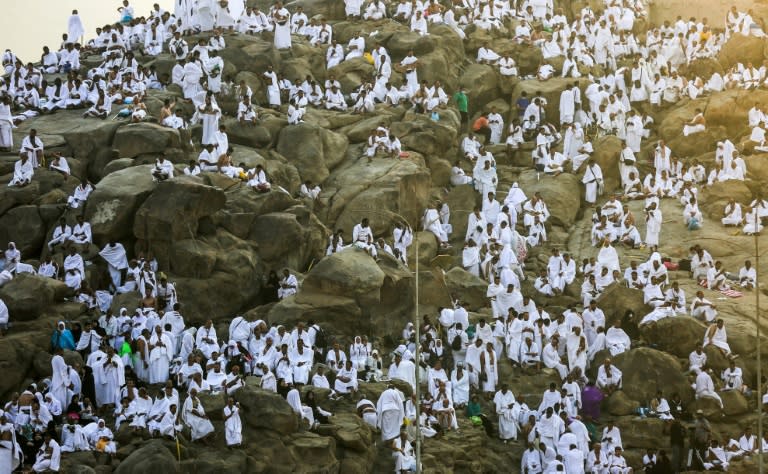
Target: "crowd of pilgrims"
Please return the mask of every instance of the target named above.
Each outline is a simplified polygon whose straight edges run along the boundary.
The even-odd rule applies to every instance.
[[[585,7],[570,21],[548,0],[476,2],[469,0],[450,8],[436,1],[400,0],[398,4],[346,0],[345,12],[350,20],[392,20],[407,23],[413,31],[426,36],[430,25],[444,23],[463,39],[465,26],[498,30],[519,42],[541,48],[544,60],[532,79],[544,81],[556,76],[574,79],[560,95],[559,128],[545,112],[547,101],[540,93],[518,97],[510,124],[493,108],[472,122],[460,146],[469,171],[459,159],[451,171],[452,186],[473,185],[483,202],[469,215],[461,266],[487,281],[492,321],[472,322],[459,294],[450,308],[440,308],[434,323],[425,317],[418,342],[409,323],[387,368],[376,341],[357,336],[346,349],[311,321],[293,328],[235,317],[223,338],[210,320],[198,328],[186,327],[176,291],[149,254],[129,260],[121,243],[108,241],[98,253],[108,264],[111,280],[106,288],[92,289],[86,278],[84,254],[94,245],[90,225],[80,214],[72,227],[63,218],[48,242],[49,253],[37,269],[24,262],[14,242],[5,250],[0,286],[25,271],[63,280],[98,318],[84,324],[60,322],[52,337],[52,376],[28,387],[5,405],[0,421],[0,463],[12,464],[22,457],[35,471],[58,470],[61,452],[92,450],[110,456],[117,452],[113,434],[121,425],[170,438],[188,429],[192,441],[210,442],[214,429],[197,394],[211,391],[229,398],[223,414],[227,446],[242,444],[239,406],[232,397],[250,375],[259,377],[262,388],[280,393],[311,429],[331,416],[309,393],[302,399],[297,387],[308,385],[332,390],[331,399],[353,397],[359,415],[391,445],[397,472],[414,469],[413,436],[433,437],[458,428],[458,419],[467,415],[475,425],[496,421],[500,440],[518,440],[527,446],[520,469],[525,472],[629,473],[618,428],[609,422],[598,431],[600,400],[621,388],[621,371],[608,360],[593,361],[604,348],[613,356],[629,350],[640,326],[685,313],[709,323],[701,345],[715,345],[732,361],[721,375],[708,370],[702,347],[691,353],[688,369],[695,377],[696,396],[719,399],[718,390],[750,391],[727,343],[725,324],[701,289],[690,302],[668,272],[669,262],[657,250],[662,223],[661,199],[680,200],[684,224],[693,232],[704,223],[696,201],[699,187],[746,176],[746,165],[732,141],[718,142],[715,167],[708,171],[698,161],[683,162],[660,140],[654,150],[651,172],[640,182],[640,144],[654,132],[650,110],[725,89],[766,87],[766,65],[737,64],[723,76],[681,77],[676,68],[697,59],[715,56],[732,34],[763,36],[763,29],[750,12],[729,11],[723,28],[693,18],[650,28],[643,39],[631,33],[636,19],[646,17],[646,5],[638,1],[606,1],[602,12]],[[134,122],[152,119],[177,130],[202,123],[201,153],[183,173],[222,172],[266,193],[272,186],[263,168],[235,166],[216,97],[235,96],[238,121],[257,124],[262,104],[286,113],[289,125],[301,123],[307,107],[374,114],[376,104],[406,104],[439,120],[440,109],[455,106],[468,122],[466,89],[449,96],[439,82],[418,81],[419,60],[412,52],[396,62],[378,41],[369,52],[359,32],[345,45],[338,44],[326,19],[308,18],[299,5],[292,13],[278,1],[267,13],[236,0],[218,2],[177,0],[173,14],[156,5],[148,17],[138,17],[125,0],[117,23],[98,28],[96,37],[80,42],[86,32],[75,10],[58,51],[45,47],[39,64],[25,64],[9,50],[2,56],[6,74],[0,85],[0,148],[13,148],[12,128],[20,122],[61,109],[83,108],[85,117],[107,118],[115,107]],[[618,161],[622,190],[595,209],[591,237],[599,255],[579,261],[556,249],[534,283],[535,294],[521,294],[527,248],[547,242],[546,223],[550,215],[543,195],[534,191],[530,198],[515,182],[499,203],[495,157],[485,146],[504,144],[510,157],[532,142],[531,165],[545,177],[566,172],[581,174],[587,203],[595,205],[604,191],[602,170],[591,158],[593,138],[614,134],[624,142]],[[325,54],[328,68],[360,56],[372,61],[376,74],[356,90],[344,91],[331,73],[323,84],[311,77],[289,79],[268,65],[263,74],[267,96],[255,99],[249,86],[222,77],[227,34],[255,34],[272,31],[276,49],[290,49],[293,37],[304,37]],[[377,238],[367,218],[360,221],[346,246],[342,229],[329,238],[328,254],[361,248],[377,259],[388,253],[405,264],[414,233],[407,222],[396,223],[391,239]],[[710,291],[753,290],[757,274],[748,260],[737,274],[728,272],[698,244],[690,249],[690,276]],[[34,128],[23,140],[10,186],[26,186],[40,165],[70,176],[66,156],[47,154]],[[608,322],[597,301],[602,291],[614,281],[642,291],[653,312]],[[505,360],[527,373],[549,371],[562,380],[545,391],[540,405],[529,407],[525,399],[499,380],[499,363]],[[747,432],[737,441],[703,440],[700,456],[710,469],[756,450],[754,436]],[[741,227],[744,234],[760,233],[768,202],[759,196],[746,206],[731,200],[724,210],[723,225]],[[189,119],[169,99],[157,118],[150,117],[143,102],[148,90],[164,88],[172,82],[197,109]],[[421,400],[406,397],[391,383],[376,402],[356,396],[359,381],[401,380],[414,387],[416,370],[427,388]],[[450,249],[450,208],[440,201],[426,210],[420,224],[435,235],[443,251]],[[383,125],[371,131],[365,157],[397,157],[403,150],[398,138]],[[648,405],[649,413],[676,424],[686,414],[678,393],[667,399],[661,391]],[[540,302],[581,281],[581,303],[550,317]],[[278,300],[300,292],[300,280],[286,268],[281,276],[271,272],[264,287]],[[484,44],[475,61],[497,67],[501,76],[518,76],[515,59]],[[768,117],[756,103],[747,117],[757,151],[763,149]],[[178,61],[169,79],[138,63],[165,52]],[[649,249],[649,258],[621,270],[615,245]],[[142,301],[134,314],[109,309],[115,293],[139,292]],[[642,461],[650,473],[682,461],[650,450]],[[85,206],[94,186],[84,179],[66,203],[71,210]],[[173,179],[175,166],[162,156],[151,173],[156,180]],[[707,130],[703,113],[698,110],[681,132],[686,136]],[[644,239],[627,203],[643,199]],[[100,53],[104,63],[89,70],[81,69],[80,56]],[[318,183],[304,182],[300,194],[315,200],[321,191]],[[80,351],[85,365],[67,365],[61,351]],[[9,328],[8,309],[0,303],[0,332]],[[607,72],[599,78],[582,72],[596,64]],[[563,70],[555,71],[548,59],[565,56]],[[591,364],[600,364],[596,381],[584,376]],[[389,82],[393,71],[403,76],[401,87]],[[206,33],[193,45],[188,35]]]

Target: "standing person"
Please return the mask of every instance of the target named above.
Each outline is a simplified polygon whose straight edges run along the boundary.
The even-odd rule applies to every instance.
[[[381,430],[382,440],[387,441],[392,440],[400,434],[400,428],[403,422],[405,416],[404,405],[404,400],[400,392],[396,389],[394,385],[389,384],[388,388],[381,394],[378,400],[376,409],[377,413],[378,427]]]
[[[4,411],[0,416],[0,472],[13,472],[21,461],[21,450],[19,445],[16,441],[16,434],[14,424],[9,421]]]
[[[223,414],[225,425],[225,435],[228,448],[235,446],[240,446],[242,443],[242,424],[239,413],[240,409],[240,403],[235,402],[234,398],[230,396],[227,401],[227,405],[223,408]]]
[[[277,49],[291,49],[291,30],[290,20],[291,16],[289,11],[285,8],[283,6],[282,2],[278,1],[275,5],[272,12],[272,16],[274,23],[274,47]]]
[[[13,138],[12,131],[14,127],[11,109],[11,100],[9,96],[0,97],[0,151],[7,152],[11,150],[13,146]]]
[[[96,392],[97,403],[100,407],[112,405],[116,406],[120,404],[121,387],[125,386],[124,366],[121,358],[115,352],[113,347],[107,345],[106,352],[106,356],[103,360],[98,362],[98,366],[94,367],[94,371],[100,373],[97,379]]]
[[[72,386],[69,375],[69,369],[62,355],[64,350],[60,347],[55,349],[55,354],[51,360],[52,370],[51,385],[49,389],[52,396],[65,408],[69,405],[69,391]]]
[[[461,117],[461,121],[460,126],[465,128],[468,124],[468,99],[465,88],[463,86],[454,94],[453,99],[456,103]]]
[[[77,10],[73,10],[71,15],[68,20],[68,40],[71,42],[76,43],[80,42],[85,32],[83,24]]]
[[[670,429],[670,443],[672,451],[671,466],[671,472],[676,473],[680,471],[684,453],[684,448],[686,433],[686,429],[682,425],[678,419],[674,419],[671,424]]]

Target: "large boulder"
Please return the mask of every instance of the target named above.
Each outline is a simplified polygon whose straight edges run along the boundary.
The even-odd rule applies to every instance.
[[[56,301],[60,301],[72,291],[62,281],[26,273],[20,273],[12,280],[0,288],[0,298],[8,308],[11,320],[26,321],[36,319]]]
[[[160,440],[153,440],[133,452],[128,457],[121,461],[114,474],[142,474],[148,472],[153,472],[174,473],[178,472],[176,464],[176,460],[170,450]]]
[[[151,175],[152,165],[141,165],[124,169],[111,173],[104,178],[89,197],[86,213],[86,220],[92,225],[94,242],[103,243],[113,240],[124,242],[133,237],[134,216],[141,205],[156,187]]]
[[[7,244],[10,242],[15,242],[18,250],[22,252],[22,257],[37,255],[42,247],[46,229],[44,222],[36,205],[24,205],[13,208],[0,217],[0,245],[3,248],[8,248]]]
[[[718,60],[724,69],[729,69],[739,63],[746,65],[751,62],[756,68],[763,63],[766,46],[766,42],[764,38],[750,35],[746,36],[737,33],[731,36],[721,49],[717,57]]]
[[[684,401],[692,400],[693,392],[680,364],[676,358],[666,353],[646,347],[641,347],[620,354],[613,359],[613,363],[622,371],[623,391],[629,399],[634,400],[643,404],[655,396],[657,390],[661,390],[668,395],[678,392]]]
[[[191,178],[182,177],[160,183],[150,197],[146,199],[136,213],[133,225],[133,232],[135,237],[148,242],[161,265],[165,266],[168,262],[168,252],[158,252],[163,247],[163,243],[195,238],[198,233],[198,224],[200,219],[211,215],[224,207],[226,199],[223,190],[201,184],[199,178]]]
[[[259,254],[267,263],[295,268],[303,268],[310,258],[321,258],[323,248],[326,242],[326,230],[313,214],[309,213],[306,208],[301,207],[282,212],[277,212],[261,215],[254,220],[251,226],[248,239],[258,244]]]
[[[706,328],[704,324],[694,318],[685,316],[676,316],[662,319],[653,324],[643,326],[640,331],[644,340],[653,342],[655,348],[662,350],[680,358],[687,358],[690,353],[696,349],[697,345],[702,343]]]
[[[615,136],[604,136],[594,141],[594,151],[592,158],[602,171],[604,182],[604,188],[606,193],[621,188],[621,178],[619,174],[619,156],[622,150],[621,140]],[[585,166],[582,170],[586,170]]]
[[[180,148],[180,139],[179,132],[174,129],[151,123],[139,123],[126,125],[118,129],[114,137],[113,148],[119,150],[120,157],[125,157],[134,158],[140,155],[149,154],[162,154],[167,148]]]
[[[567,229],[575,222],[580,206],[580,199],[576,199],[575,196],[580,196],[581,190],[580,178],[567,172],[554,177],[546,176],[539,177],[535,170],[525,170],[520,174],[518,182],[521,189],[532,190],[534,189],[540,193],[546,204],[551,215],[547,222],[548,225],[556,225]]]
[[[733,198],[737,203],[741,203],[743,212],[746,213],[745,205],[751,202],[753,194],[744,181],[734,180],[729,180],[724,182],[718,182],[704,188],[699,195],[699,207],[705,217],[717,222],[722,218],[725,207],[728,203],[729,199]]]
[[[364,251],[356,249],[350,249],[330,255],[319,262],[306,277],[302,286],[302,292],[344,296],[356,299],[362,304],[367,304],[381,301],[380,290],[383,284],[385,275],[372,258]]]
[[[42,332],[35,334],[10,334],[4,338],[0,348],[0,369],[3,375],[0,379],[0,394],[4,399],[8,399],[10,394],[19,390],[30,375],[29,373],[33,366],[34,359],[30,355],[49,350],[50,336]],[[14,317],[13,311],[10,318]]]
[[[405,218],[414,228],[422,214],[429,196],[431,184],[430,175],[421,156],[414,154],[407,159],[374,159],[369,165],[363,160],[346,161],[335,170],[324,184],[319,200],[324,206],[317,212],[321,220],[334,228],[349,231],[365,217],[369,218],[374,232],[378,235],[390,235],[393,224]]]
[[[248,386],[236,391],[234,397],[243,406],[242,417],[244,424],[251,428],[271,430],[284,435],[290,435],[298,430],[298,416],[281,396],[275,393]]]
[[[479,64],[472,64],[466,68],[459,81],[461,86],[466,88],[469,101],[469,113],[473,115],[478,112],[484,111],[484,105],[498,98],[499,92],[499,81],[497,72],[492,66]]]
[[[311,124],[305,123],[294,126],[287,126],[282,129],[278,137],[277,152],[286,157],[299,171],[302,181],[308,180],[314,183],[322,183],[329,175],[329,170],[336,166],[346,153],[348,142],[347,137]]]
[[[409,270],[394,259],[383,255],[378,264],[364,250],[350,248],[326,257],[313,267],[306,276],[296,296],[285,298],[269,309],[267,319],[272,322],[277,322],[291,326],[297,322],[312,319],[326,329],[329,335],[352,336],[362,334],[375,334],[382,346],[392,343],[391,335],[400,333],[405,322],[413,319],[413,277]]]

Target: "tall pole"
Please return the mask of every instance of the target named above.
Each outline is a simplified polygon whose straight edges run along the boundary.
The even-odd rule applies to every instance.
[[[419,248],[419,234],[417,229],[415,237],[416,248],[415,253],[416,257],[415,272],[414,310],[415,335],[416,339],[416,347],[415,356],[416,360],[415,375],[415,387],[416,401],[415,405],[416,413],[416,425],[417,423],[415,452],[416,462],[416,473],[421,474],[421,438],[420,415],[420,331],[419,308],[419,273],[420,269]]]
[[[759,451],[758,462],[759,474],[764,474],[763,459],[763,424],[762,401],[763,390],[761,358],[761,335],[760,312],[760,301],[759,297],[760,293],[759,282],[760,260],[758,231],[760,223],[757,211],[754,209],[755,221],[754,225],[755,265],[755,280],[754,289],[755,293],[756,317],[757,355],[757,380],[758,392],[757,396],[758,434],[758,447]]]

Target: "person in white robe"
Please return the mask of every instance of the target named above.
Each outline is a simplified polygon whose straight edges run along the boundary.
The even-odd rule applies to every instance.
[[[170,361],[173,359],[175,346],[168,334],[163,329],[160,325],[156,325],[149,341],[149,384],[164,384],[169,378]]]
[[[615,391],[622,388],[622,373],[616,366],[611,363],[611,359],[607,358],[598,370],[596,381],[597,387],[606,394],[609,395]]]
[[[52,438],[50,433],[46,432],[44,436],[44,442],[40,447],[33,465],[32,470],[37,473],[48,472],[58,472],[60,468],[61,456],[61,452],[59,444]]]
[[[283,277],[280,282],[280,286],[278,289],[278,298],[283,299],[289,296],[296,294],[298,287],[298,281],[295,275],[291,274],[288,269],[283,269]]]
[[[590,158],[587,163],[587,166],[584,174],[582,178],[582,182],[585,186],[585,200],[588,204],[592,204],[596,203],[598,197],[601,193],[603,185],[603,174],[599,165]]]
[[[706,121],[702,112],[700,108],[695,109],[695,114],[691,121],[685,124],[683,128],[683,135],[687,137],[687,136],[705,131],[706,127]]]
[[[235,401],[233,397],[229,396],[227,400],[227,404],[223,410],[223,417],[225,425],[225,435],[227,447],[238,446],[242,444],[242,423],[239,412],[240,412],[240,404]]]
[[[509,389],[507,384],[502,384],[501,389],[495,395],[493,400],[495,407],[496,414],[498,415],[499,431],[499,438],[505,442],[516,439],[518,431],[518,421],[520,406],[516,403],[514,394]]]
[[[568,368],[561,362],[561,358],[559,352],[559,337],[553,336],[548,344],[544,346],[541,356],[541,361],[545,368],[555,369],[562,380],[564,380],[568,373]]]
[[[742,209],[740,204],[736,202],[734,198],[729,198],[728,204],[725,207],[721,221],[724,226],[737,226],[741,225],[743,219],[742,216]]]
[[[706,398],[711,398],[716,400],[723,409],[723,401],[715,389],[714,383],[708,371],[701,369],[695,369],[698,371],[695,383],[695,399]]]
[[[59,347],[51,360],[52,372],[51,383],[49,389],[49,393],[59,402],[62,407],[66,408],[69,404],[71,393],[72,383],[69,376],[69,368],[63,358],[63,350]]]
[[[715,323],[711,324],[707,329],[702,346],[712,345],[718,348],[727,358],[732,358],[732,354],[731,349],[727,341],[727,335],[723,319],[717,319]]]
[[[469,401],[470,388],[469,377],[464,368],[464,363],[458,362],[451,375],[450,385],[452,392],[453,403],[456,407],[461,408],[465,406]]]
[[[716,306],[704,297],[703,291],[697,291],[696,296],[692,301],[690,306],[691,316],[698,319],[703,319],[705,322],[710,323],[714,321],[717,316]]]
[[[282,1],[278,1],[275,5],[272,11],[272,18],[274,26],[274,47],[277,49],[291,49],[291,27],[290,23],[291,15],[289,11],[283,7]]]
[[[214,432],[214,427],[207,415],[204,408],[197,395],[198,391],[194,388],[190,390],[189,395],[184,403],[182,414],[182,418],[185,424],[190,428],[192,441],[200,440],[205,438],[209,435]]]
[[[605,347],[610,350],[612,356],[615,356],[629,350],[631,347],[631,341],[629,337],[623,329],[621,329],[619,320],[614,322],[614,326],[607,329],[605,336]]]
[[[19,160],[15,162],[13,174],[12,178],[8,185],[10,187],[22,187],[30,184],[34,174],[34,169],[33,164],[26,154],[22,154]]]
[[[491,130],[490,139],[490,144],[497,144],[501,142],[501,140],[504,128],[504,121],[501,115],[497,112],[496,107],[492,107],[490,112],[487,117],[488,121],[488,126]]]
[[[202,127],[202,134],[201,145],[208,145],[213,144],[215,148],[218,144],[216,139],[216,135],[219,130],[219,121],[221,117],[221,110],[213,101],[212,96],[207,96],[204,103],[198,107],[198,113],[201,119]],[[218,154],[222,154],[227,150],[217,150]]]
[[[61,431],[61,452],[66,453],[81,451],[89,451],[90,447],[86,436],[81,426],[75,423],[75,418],[69,417],[67,423],[62,426]]]
[[[301,420],[306,420],[310,428],[314,426],[315,422],[313,410],[308,406],[302,404],[299,391],[295,388],[293,388],[286,394],[286,400],[294,412],[299,416]]]
[[[153,404],[152,399],[147,395],[146,388],[142,387],[138,390],[138,394],[130,403],[126,413],[127,418],[130,420],[130,426],[134,428],[134,432],[147,428],[147,420]]]
[[[128,261],[125,249],[119,242],[114,241],[108,243],[98,254],[108,263],[108,269],[112,283],[115,289],[119,288],[122,284],[122,275],[123,271],[128,269]]]
[[[397,438],[400,434],[400,428],[403,423],[405,417],[404,404],[404,399],[401,393],[391,383],[386,390],[382,392],[376,404],[377,422],[377,426],[381,431],[382,441],[388,441]]]
[[[118,406],[120,403],[120,389],[125,383],[123,361],[115,352],[113,347],[107,345],[106,355],[94,368],[94,372],[99,372],[98,377],[94,376],[96,382],[96,401],[98,406],[111,405]]]

